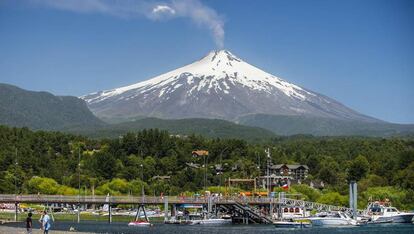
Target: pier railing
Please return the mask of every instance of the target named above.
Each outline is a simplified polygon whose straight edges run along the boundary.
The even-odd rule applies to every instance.
[[[160,197],[146,196],[142,197],[138,196],[77,196],[55,195],[0,195],[0,203],[64,203],[99,204],[105,204],[109,203],[116,204],[163,204],[166,198],[167,197]],[[207,198],[180,197],[168,197],[169,203],[207,203]]]
[[[54,203],[67,204],[163,204],[167,201],[171,204],[208,204],[208,197],[203,196],[199,197],[171,196],[124,196],[86,196],[46,195],[22,195],[0,194],[0,203],[27,203],[50,204]],[[314,209],[320,211],[332,211],[337,210],[350,212],[351,208],[344,207],[300,200],[285,198],[251,197],[232,196],[212,196],[211,201],[215,204],[232,204],[237,203],[251,205],[279,204],[283,206],[293,206],[304,207],[308,209]]]

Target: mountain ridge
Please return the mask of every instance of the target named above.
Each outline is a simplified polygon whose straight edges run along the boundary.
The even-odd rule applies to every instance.
[[[54,130],[59,130],[66,127],[81,126],[95,126],[105,125],[102,121],[92,114],[83,100],[73,96],[56,96],[50,93],[42,91],[39,92],[26,90],[20,88],[9,84],[0,83],[0,124],[18,127],[28,127],[33,129]]]
[[[414,134],[414,124],[399,124],[383,122],[373,122],[351,121],[328,118],[322,118],[302,116],[281,116],[258,114],[244,116],[238,119],[237,123],[248,126],[264,128],[282,136],[300,135],[301,134],[317,136],[360,136],[381,137],[404,136],[408,136]]]
[[[173,134],[184,135],[201,135],[212,138],[234,138],[252,141],[260,141],[278,136],[288,135],[305,134],[320,136],[358,135],[363,136],[406,136],[414,133],[414,125],[401,125],[382,122],[374,122],[348,121],[329,118],[298,116],[279,116],[259,114],[243,115],[233,122],[220,119],[193,118],[175,119],[163,119],[141,116],[137,119],[130,119],[126,122],[121,120],[114,121],[110,124],[103,122],[94,116],[87,107],[85,102],[75,97],[69,96],[56,96],[47,92],[40,92],[28,91],[8,84],[0,84],[0,124],[18,127],[28,127],[35,130],[56,130],[80,134],[97,138],[110,137],[115,137],[128,132],[154,128],[169,131]]]

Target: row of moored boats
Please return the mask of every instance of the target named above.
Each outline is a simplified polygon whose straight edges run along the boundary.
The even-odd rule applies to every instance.
[[[398,211],[395,207],[390,206],[386,203],[380,202],[374,202],[369,204],[366,210],[365,210],[355,218],[352,218],[348,213],[340,211],[330,212],[322,212],[310,217],[294,218],[287,220],[276,221],[274,224],[277,227],[298,227],[321,226],[357,226],[369,224],[394,223],[413,223],[414,212],[402,212]]]
[[[380,202],[374,202],[369,204],[368,208],[361,213],[355,218],[351,217],[348,213],[340,211],[326,212],[319,213],[312,216],[305,216],[305,212],[301,212],[302,215],[296,215],[293,213],[286,212],[285,216],[282,215],[281,219],[272,223],[279,228],[304,228],[312,226],[357,226],[369,224],[394,223],[412,223],[413,221],[414,213],[410,212],[399,212],[396,208]],[[220,217],[210,217],[204,216],[204,218],[198,217],[192,217],[184,219],[173,217],[169,220],[165,222],[167,224],[206,225],[212,225],[232,224],[232,217],[228,215],[224,215]],[[148,219],[144,220],[137,220],[129,223],[129,226],[152,226]]]

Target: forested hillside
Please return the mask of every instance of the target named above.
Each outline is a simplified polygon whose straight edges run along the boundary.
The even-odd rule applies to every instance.
[[[331,118],[327,118],[304,116],[296,115],[298,116],[277,115],[255,114],[244,116],[238,119],[238,122],[243,125],[259,127],[272,131],[277,134],[287,136],[299,134],[307,134],[317,136],[362,136],[383,137],[412,135],[414,132],[414,124],[398,124],[380,121],[372,122],[349,120],[343,120]]]
[[[275,138],[267,143],[250,144],[243,140],[225,139],[209,139],[199,136],[177,137],[171,136],[167,131],[149,130],[126,134],[115,139],[97,140],[56,132],[31,131],[25,128],[11,128],[2,126],[0,131],[0,193],[29,193],[56,194],[77,194],[78,178],[78,154],[81,158],[80,168],[82,192],[90,194],[93,186],[96,194],[140,194],[141,186],[145,186],[146,193],[152,195],[167,194],[174,195],[184,192],[190,193],[201,192],[203,187],[204,169],[186,166],[187,162],[202,164],[202,159],[193,157],[191,151],[197,149],[205,149],[209,151],[208,164],[208,186],[216,186],[221,182],[214,165],[220,163],[220,154],[224,167],[223,181],[227,177],[238,178],[252,178],[264,173],[266,157],[264,151],[265,147],[271,147],[272,163],[302,163],[309,166],[311,174],[303,184],[291,187],[291,192],[300,193],[307,199],[334,204],[347,205],[347,180],[351,179],[358,180],[361,207],[370,197],[379,198],[389,197],[400,208],[414,208],[414,140],[409,138],[386,138],[306,137]],[[325,181],[325,189],[317,190],[305,185],[312,180]],[[157,175],[167,175],[172,177],[169,181],[151,179]],[[141,178],[141,163],[143,171],[143,182]],[[210,187],[213,191],[220,188]]]
[[[85,128],[73,128],[67,129],[68,132],[85,135],[94,138],[117,138],[121,135],[131,131],[138,131],[146,129],[154,129],[167,130],[170,134],[179,135],[185,135],[183,136],[194,134],[212,138],[234,138],[246,140],[252,142],[264,141],[276,136],[275,134],[268,130],[257,127],[246,126],[223,120],[215,119],[172,119],[144,118],[135,121],[113,124],[109,124],[104,126]]]
[[[0,124],[19,127],[28,127],[32,129],[37,129],[56,130],[76,126],[81,127],[100,126],[105,124],[92,114],[86,105],[84,101],[76,97],[68,96],[55,96],[46,92],[36,92],[24,90],[14,86],[0,83]]]

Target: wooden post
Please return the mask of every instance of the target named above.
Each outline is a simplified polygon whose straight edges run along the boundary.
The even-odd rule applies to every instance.
[[[271,218],[272,220],[273,218],[273,208],[274,210],[273,203],[273,198],[270,198],[269,210],[269,214]]]
[[[177,209],[176,204],[173,204],[172,206],[171,217],[175,216],[173,217],[175,217],[177,213],[176,210]]]
[[[230,198],[232,196],[231,191],[231,179],[229,176],[228,180],[229,194]]]
[[[168,221],[168,196],[164,196],[164,222]]]
[[[249,220],[247,212],[246,215],[246,224],[249,224]]]
[[[14,221],[17,222],[18,216],[18,207],[19,203],[17,202],[15,202],[15,212]]]
[[[95,201],[95,186],[93,182],[91,189],[92,193],[92,200]],[[95,210],[96,208],[95,203],[92,204],[92,209]]]
[[[349,184],[349,208],[352,209],[353,209],[353,187],[352,180]]]
[[[112,223],[112,211],[111,204],[109,201],[108,207],[109,215],[108,219],[108,223]]]
[[[353,182],[353,219],[357,220],[357,183],[355,182]]]
[[[212,199],[211,195],[208,195],[207,206],[207,211],[209,215],[212,211]]]
[[[80,207],[81,209],[80,204],[79,202],[78,206],[77,219],[77,223],[80,223]]]

